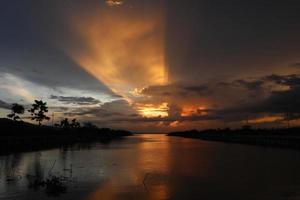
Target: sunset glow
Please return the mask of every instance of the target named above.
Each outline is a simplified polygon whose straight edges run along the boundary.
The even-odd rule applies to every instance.
[[[71,26],[78,35],[83,44],[83,49],[75,49],[68,47],[64,47],[69,55],[86,71],[110,88],[114,92],[128,98],[128,93],[136,88],[141,88],[146,86],[167,83],[167,77],[165,64],[164,41],[164,35],[162,13],[157,15],[146,15],[141,17],[134,13],[130,13],[123,11],[114,10],[108,11],[95,8],[83,21],[80,15],[70,19]],[[108,1],[112,3],[121,3],[121,1]]]
[[[147,104],[137,104],[136,107],[140,114],[144,117],[167,117],[168,115],[168,102],[167,104],[166,102],[159,105]]]
[[[193,200],[197,199],[212,200],[230,199],[249,200],[288,200],[300,198],[300,36],[300,0],[271,1],[255,0],[44,0],[1,0],[0,8],[0,199],[33,200],[63,199],[68,200]]]
[[[108,0],[64,1],[55,0],[38,2],[35,6],[30,6],[29,15],[20,3],[20,15],[14,16],[15,11],[13,2],[3,9],[3,30],[0,34],[1,46],[0,72],[2,116],[7,116],[9,104],[16,102],[29,106],[34,99],[42,99],[48,102],[54,112],[62,114],[57,115],[58,120],[68,117],[73,117],[85,121],[90,121],[98,125],[147,132],[172,131],[191,128],[204,129],[214,127],[242,127],[247,120],[252,126],[263,127],[294,125],[300,124],[298,110],[293,108],[298,106],[300,78],[299,43],[299,32],[295,25],[299,23],[297,18],[298,10],[295,2],[270,5],[253,2],[246,3],[235,2],[236,7],[224,1],[218,3],[198,1],[187,2],[162,0],[156,1],[132,0]],[[274,20],[275,13],[279,20]]]
[[[195,105],[196,106],[191,105],[193,106],[184,106],[181,113],[181,116],[189,116],[197,114],[203,115],[207,114],[206,107],[202,106],[199,107]]]

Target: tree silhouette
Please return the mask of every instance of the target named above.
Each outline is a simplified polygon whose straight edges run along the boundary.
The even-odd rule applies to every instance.
[[[60,125],[60,127],[66,129],[70,128],[70,124],[68,120],[68,118],[64,118],[66,119],[61,120]]]
[[[80,128],[80,124],[75,118],[71,120],[71,124],[68,119],[69,118],[64,118],[66,119],[61,120],[59,127],[62,128],[67,129],[71,128],[73,129]]]
[[[35,102],[36,103],[32,104],[32,108],[27,111],[30,112],[32,117],[31,116],[31,120],[34,120],[38,122],[40,127],[42,121],[44,120],[48,120],[51,118],[47,116],[44,114],[48,112],[48,110],[47,103],[42,101],[43,100],[35,100]]]
[[[76,119],[75,117],[74,120],[73,118],[71,123],[71,125],[70,123],[71,128],[80,128],[80,124]]]
[[[12,104],[11,111],[11,113],[6,116],[8,117],[14,120],[14,121],[21,120],[21,117],[20,119],[19,114],[24,114],[25,109],[24,108],[22,105],[16,103]]]

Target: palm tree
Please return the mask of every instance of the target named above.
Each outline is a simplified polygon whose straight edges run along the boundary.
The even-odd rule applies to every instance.
[[[11,112],[11,113],[6,116],[8,117],[14,120],[14,121],[21,120],[20,116],[18,115],[23,114],[24,114],[25,109],[23,108],[25,107],[19,104],[15,103],[13,105],[12,103]]]
[[[32,117],[31,116],[31,120],[34,120],[38,122],[40,127],[42,121],[44,120],[48,120],[51,118],[47,116],[44,114],[48,112],[48,110],[47,103],[42,101],[43,100],[35,100],[35,102],[36,103],[32,104],[32,108],[27,111],[30,112]]]

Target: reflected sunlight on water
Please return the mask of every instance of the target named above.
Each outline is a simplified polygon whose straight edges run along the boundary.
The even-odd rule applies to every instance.
[[[276,200],[287,199],[297,199],[300,195],[300,176],[298,172],[300,167],[300,152],[291,150],[266,148],[254,146],[209,142],[184,138],[168,137],[161,134],[142,134],[105,144],[80,144],[64,148],[27,153],[22,153],[6,156],[0,156],[0,199],[17,200],[29,199],[34,200],[54,199],[75,200],[97,200],[101,199],[116,200],[136,199],[140,200],[173,199],[241,199],[245,200],[264,199]],[[41,187],[30,187],[29,183],[32,178],[43,179],[49,177],[49,174],[64,177],[68,180],[66,193],[58,194],[54,198]]]
[[[162,135],[156,135],[154,138],[153,135],[140,135],[139,138],[144,141],[139,143],[131,156],[135,158],[132,162],[127,162],[127,169],[125,173],[117,174],[109,179],[111,180],[99,188],[87,198],[88,200],[105,199],[111,200],[118,199],[166,199],[169,197],[168,178],[167,176],[170,172],[170,160],[169,147],[170,143],[168,142],[169,138]],[[149,194],[149,190],[151,190],[150,196]]]

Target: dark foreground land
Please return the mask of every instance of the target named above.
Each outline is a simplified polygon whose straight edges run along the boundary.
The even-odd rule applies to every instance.
[[[38,126],[30,123],[14,121],[7,119],[2,118],[0,121],[0,154],[7,154],[15,152],[27,151],[31,151],[43,149],[54,148],[59,147],[65,145],[71,145],[76,143],[93,142],[108,142],[115,139],[119,139],[123,137],[133,135],[130,132],[121,130],[114,130],[106,128],[100,129],[96,127],[89,127],[71,128],[67,129],[45,126]]]
[[[287,148],[300,149],[300,127],[294,128],[270,129],[234,129],[236,130],[228,129],[212,129],[200,131],[196,130],[185,131],[181,132],[173,132],[168,134],[168,136],[176,136],[189,138],[193,138],[205,140],[216,141],[245,144],[266,146]]]

